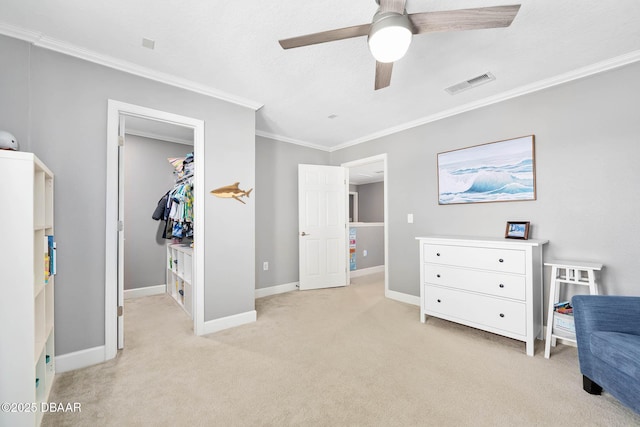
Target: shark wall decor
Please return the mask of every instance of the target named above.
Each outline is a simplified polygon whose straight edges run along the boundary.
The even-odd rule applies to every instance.
[[[244,204],[247,204],[239,197],[245,197],[249,198],[249,195],[253,189],[253,188],[246,191],[239,188],[239,181],[231,185],[221,187],[217,189],[212,190],[211,193],[217,197],[224,198],[232,198]]]

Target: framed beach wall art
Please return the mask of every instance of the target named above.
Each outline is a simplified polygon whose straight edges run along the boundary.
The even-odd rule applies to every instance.
[[[493,202],[536,200],[534,134],[517,138],[469,147],[437,154],[438,172],[438,196],[440,205]]]

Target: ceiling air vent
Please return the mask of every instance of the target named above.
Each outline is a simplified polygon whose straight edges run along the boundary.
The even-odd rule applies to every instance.
[[[489,72],[488,72],[481,75],[459,83],[449,87],[445,89],[449,94],[454,95],[466,90],[489,82],[495,80],[495,76]]]
[[[144,38],[142,40],[142,46],[151,50],[154,50],[155,46],[155,41],[150,39]]]

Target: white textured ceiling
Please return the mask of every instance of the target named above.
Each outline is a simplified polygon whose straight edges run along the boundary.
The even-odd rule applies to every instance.
[[[169,76],[177,81],[262,107],[257,112],[256,129],[259,134],[327,149],[345,146],[399,129],[576,76],[640,59],[640,1],[552,0],[407,0],[408,13],[512,4],[522,4],[521,8],[510,28],[416,35],[407,55],[395,64],[390,88],[373,91],[375,63],[363,37],[284,51],[277,43],[278,39],[370,22],[377,6],[374,0],[251,0],[237,1],[203,0],[0,0],[0,33],[16,36],[81,56],[99,58],[104,64],[110,61]],[[452,97],[443,89],[486,72],[494,74],[497,80]],[[142,38],[155,39],[155,51],[142,47]]]
[[[360,185],[385,181],[384,168],[384,161],[376,161],[376,162],[364,164],[356,166],[349,166],[349,183],[355,185]]]

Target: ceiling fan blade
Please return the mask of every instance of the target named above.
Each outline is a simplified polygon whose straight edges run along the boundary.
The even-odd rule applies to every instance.
[[[334,41],[350,38],[368,35],[371,24],[362,24],[364,25],[359,25],[321,32],[286,39],[278,40],[283,49],[287,49]]]
[[[376,61],[375,86],[375,91],[389,86],[390,84],[392,72],[393,62],[388,63],[384,63]]]
[[[383,12],[394,12],[398,13],[403,14],[405,9],[406,4],[406,0],[380,0],[379,5],[380,3],[380,10]]]
[[[520,9],[520,5],[511,5],[507,6],[501,6],[455,10],[409,14],[409,19],[414,27],[414,34],[419,34],[433,32],[454,31],[508,27],[511,23]]]

